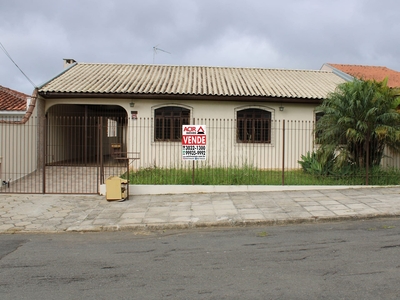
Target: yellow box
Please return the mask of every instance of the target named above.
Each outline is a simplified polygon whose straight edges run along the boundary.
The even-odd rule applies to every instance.
[[[127,197],[127,186],[128,181],[124,179],[122,179],[116,176],[110,176],[106,181],[106,199],[109,201],[126,199]]]

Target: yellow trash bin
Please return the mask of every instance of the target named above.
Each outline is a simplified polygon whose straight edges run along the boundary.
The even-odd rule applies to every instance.
[[[109,201],[126,199],[127,197],[127,187],[128,181],[124,179],[122,179],[116,176],[110,176],[106,181],[106,199]]]

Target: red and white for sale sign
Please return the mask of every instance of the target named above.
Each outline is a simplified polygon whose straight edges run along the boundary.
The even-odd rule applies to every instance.
[[[206,160],[206,145],[207,141],[206,132],[206,125],[182,125],[182,156],[183,160]]]

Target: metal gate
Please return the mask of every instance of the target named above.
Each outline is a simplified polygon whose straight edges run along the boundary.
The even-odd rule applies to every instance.
[[[92,194],[99,193],[99,187],[110,176],[120,176],[126,173],[128,169],[128,161],[121,156],[126,153],[127,121],[126,116],[100,115],[80,115],[70,116],[55,114],[48,114],[47,118],[37,118],[33,117],[25,124],[20,124],[9,122],[0,122],[0,138],[1,142],[0,163],[0,172],[1,184],[0,193],[23,193]]]

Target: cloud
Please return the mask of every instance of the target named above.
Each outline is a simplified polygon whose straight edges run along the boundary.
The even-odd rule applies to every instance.
[[[243,35],[234,31],[229,31],[208,45],[202,45],[198,47],[194,47],[186,52],[185,56],[181,59],[183,63],[188,65],[193,64],[197,65],[218,66],[254,67],[269,67],[278,68],[279,55],[277,52],[268,41],[267,39],[256,36]],[[240,60],[236,59],[240,56]]]
[[[310,0],[251,1],[239,0],[150,0],[142,1],[120,0],[116,1],[100,0],[15,0],[3,1],[0,13],[0,41],[7,49],[14,59],[32,80],[38,84],[49,79],[62,71],[62,58],[73,58],[81,62],[125,63],[150,64],[154,62],[160,64],[256,67],[302,69],[318,69],[325,62],[356,64],[383,65],[400,71],[400,63],[397,58],[399,46],[398,31],[400,24],[396,14],[400,7],[400,2],[393,0],[340,0],[332,1]],[[0,84],[29,93],[33,89],[4,54],[0,52]],[[152,48],[156,45],[172,54],[158,51],[155,56]]]

